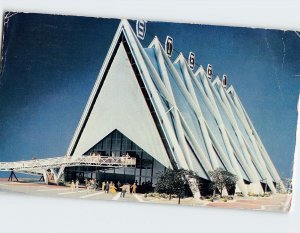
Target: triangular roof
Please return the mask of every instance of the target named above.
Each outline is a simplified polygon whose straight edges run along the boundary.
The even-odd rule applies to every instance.
[[[212,81],[208,79],[202,65],[194,74],[181,52],[173,64],[169,58],[156,36],[147,49],[143,48],[126,19],[122,20],[118,28],[76,131],[67,152],[68,155],[80,156],[86,148],[93,145],[103,137],[116,128],[167,167],[172,164],[182,168],[194,170],[203,178],[209,179],[208,172],[221,166],[239,177],[238,187],[243,193],[248,194],[243,179],[255,184],[251,190],[258,194],[263,192],[260,185],[261,179],[265,179],[272,191],[276,192],[273,182],[279,182],[280,178],[236,93],[233,87],[224,89],[218,76]],[[116,90],[115,103],[111,100],[114,90]],[[135,96],[125,90],[136,90]],[[124,106],[119,116],[117,110]],[[122,75],[128,79],[120,79],[118,75]],[[105,109],[105,114],[100,110]]]
[[[160,122],[156,115],[148,93],[141,77],[139,68],[136,64],[136,50],[134,54],[129,44],[129,40],[133,44],[132,34],[124,29],[128,23],[124,20],[119,26],[107,58],[103,66],[94,88],[71,143],[66,154],[73,156],[81,156],[82,154],[107,135],[116,129],[137,144],[144,150],[151,155],[166,167],[171,167],[171,163],[167,151],[168,144],[163,142],[164,135],[162,131],[159,132],[160,127]]]

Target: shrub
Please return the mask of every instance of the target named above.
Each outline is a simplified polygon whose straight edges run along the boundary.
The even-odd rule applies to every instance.
[[[200,182],[200,178],[195,172],[187,170],[181,169],[167,169],[165,172],[160,174],[156,187],[155,191],[159,193],[161,193],[163,198],[167,197],[164,195],[168,195],[168,198],[171,199],[177,197],[178,197],[178,204],[180,204],[180,200],[185,194],[187,188],[191,185],[189,180],[194,179],[196,182],[195,188],[199,189]],[[193,191],[197,191],[195,190],[190,190]]]
[[[222,192],[225,187],[228,190],[232,189],[235,187],[236,183],[238,180],[237,176],[221,168],[217,168],[216,170],[208,172],[212,182],[212,187],[215,193],[216,190],[220,190],[219,191],[222,197]]]

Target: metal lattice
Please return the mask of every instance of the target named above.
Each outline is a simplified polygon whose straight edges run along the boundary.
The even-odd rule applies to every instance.
[[[63,166],[65,167],[80,166],[86,166],[109,167],[121,167],[136,166],[136,158],[125,156],[121,157],[101,156],[81,156],[77,157],[73,156],[62,156],[64,157],[59,157],[40,159],[35,159],[23,161],[9,162],[0,162],[0,171],[13,171],[21,173],[38,174],[43,174],[44,171],[50,169],[59,168]]]

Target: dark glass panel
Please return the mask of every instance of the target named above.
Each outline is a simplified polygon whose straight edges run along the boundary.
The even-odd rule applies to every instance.
[[[99,142],[84,154],[89,155],[94,152],[98,153],[98,154],[110,156],[113,154],[117,157],[128,154],[131,157],[136,157],[136,166],[133,168],[125,167],[127,168],[118,168],[110,169],[98,167],[80,167],[82,173],[84,171],[84,177],[90,178],[92,172],[99,177],[99,181],[109,180],[116,184],[119,180],[122,184],[123,183],[127,182],[132,184],[136,179],[139,186],[138,191],[143,192],[150,192],[157,181],[157,177],[159,172],[165,172],[165,167],[125,136],[120,133],[119,131],[115,130],[111,134],[107,135],[104,139]],[[71,169],[69,174],[65,175],[71,177]],[[78,173],[77,168],[75,173]],[[142,186],[143,181],[144,185]]]
[[[109,173],[107,174],[111,173],[115,173],[115,169],[109,169],[105,170],[105,173]]]
[[[125,168],[116,168],[115,171],[116,174],[124,174]]]
[[[142,164],[142,168],[148,169],[152,169],[153,163],[153,157],[152,157],[148,154],[145,152],[143,152]]]
[[[125,174],[128,175],[134,175],[135,173],[135,168],[125,168]]]
[[[162,173],[165,171],[165,167],[159,162],[156,160],[154,160],[153,169],[153,177],[157,177]]]
[[[154,186],[157,184],[157,178],[153,177],[152,182]]]
[[[103,142],[103,150],[110,150],[111,146],[111,137],[108,137],[104,139]]]
[[[141,185],[145,184],[145,177],[141,177]]]

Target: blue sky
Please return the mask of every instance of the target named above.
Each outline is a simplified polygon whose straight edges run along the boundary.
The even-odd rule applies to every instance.
[[[3,58],[0,85],[0,161],[10,161],[22,159],[30,159],[34,156],[39,158],[64,155],[70,142],[118,25],[120,20],[82,17],[33,14],[20,14],[13,15],[4,27],[4,45],[2,53]],[[281,176],[290,177],[292,173],[292,166],[294,151],[297,114],[296,108],[300,87],[300,39],[295,32],[287,31],[254,29],[199,25],[193,24],[183,24],[148,22],[146,37],[142,44],[147,47],[155,34],[163,43],[167,35],[173,36],[175,51],[172,58],[174,61],[180,50],[186,57],[191,50],[196,53],[196,63],[206,67],[207,63],[213,64],[215,74],[228,74],[229,83],[234,86],[262,140]],[[135,22],[131,21],[131,25],[135,28]]]

